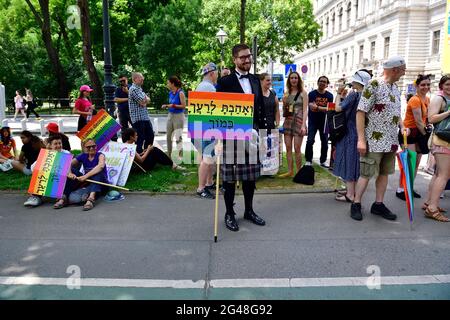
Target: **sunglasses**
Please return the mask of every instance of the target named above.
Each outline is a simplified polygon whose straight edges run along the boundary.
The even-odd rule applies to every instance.
[[[88,146],[85,146],[86,149],[94,149],[98,146],[96,145],[92,145]]]

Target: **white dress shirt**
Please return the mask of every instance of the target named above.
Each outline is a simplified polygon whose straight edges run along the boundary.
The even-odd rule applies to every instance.
[[[244,72],[236,70],[235,72],[238,79],[245,94],[252,94],[252,89],[249,78],[242,78],[241,80],[240,76],[248,74],[248,72]]]

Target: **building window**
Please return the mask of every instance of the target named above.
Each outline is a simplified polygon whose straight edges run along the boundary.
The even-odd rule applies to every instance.
[[[341,55],[337,54],[336,59],[336,70],[339,71],[340,61],[340,56]]]
[[[375,56],[376,42],[374,41],[371,42],[370,56],[370,60],[373,61],[375,60]]]
[[[363,62],[364,46],[365,45],[360,45],[359,50],[359,63],[362,63]]]
[[[440,30],[438,30],[433,32],[432,47],[432,54],[439,54],[440,44]]]
[[[339,9],[338,18],[338,28],[337,33],[341,32],[342,30],[342,23],[343,13],[343,9],[341,8]]]
[[[318,72],[316,73],[320,73],[321,71],[321,62],[319,59],[318,64]]]
[[[329,72],[332,72],[333,64],[333,59],[334,58],[330,57],[329,70],[328,68]]]
[[[329,37],[329,19],[328,17],[326,18],[325,29],[326,37]]]
[[[347,64],[348,54],[346,51],[344,54],[344,59],[343,63],[344,65],[344,69],[348,68],[347,67]]]
[[[357,20],[359,17],[359,0],[356,0],[355,3],[355,10],[356,14],[355,15]]]
[[[384,57],[386,60],[389,56],[390,42],[390,37],[385,37],[384,40]]]
[[[347,15],[347,29],[350,28],[351,20],[351,4],[352,6],[351,2],[350,2],[347,7],[347,11],[346,9]]]
[[[335,14],[333,13],[331,20],[331,26],[330,35],[333,35],[334,34],[335,20]]]

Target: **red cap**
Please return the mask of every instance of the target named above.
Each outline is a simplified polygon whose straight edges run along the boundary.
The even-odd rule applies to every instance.
[[[54,122],[50,122],[46,127],[49,132],[55,133],[59,133],[59,128],[58,124]]]

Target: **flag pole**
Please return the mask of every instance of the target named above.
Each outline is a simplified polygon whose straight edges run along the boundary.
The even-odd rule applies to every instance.
[[[110,188],[115,188],[126,191],[129,191],[129,189],[122,187],[114,185],[101,182],[89,179],[84,180],[91,183],[99,184],[105,186],[112,187]]]

